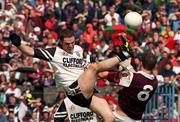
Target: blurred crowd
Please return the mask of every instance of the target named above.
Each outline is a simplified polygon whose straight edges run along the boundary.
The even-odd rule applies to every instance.
[[[74,32],[76,40],[76,44],[80,45],[84,50],[84,57],[92,61],[99,61],[108,58],[109,54],[115,47],[115,42],[119,39],[113,38],[112,33],[107,35],[106,28],[121,25],[125,25],[124,20],[124,16],[131,11],[137,11],[142,15],[143,21],[142,25],[136,29],[134,34],[127,34],[135,53],[132,59],[132,65],[138,72],[141,68],[141,54],[145,51],[150,51],[156,55],[158,65],[152,72],[159,82],[159,86],[164,86],[175,85],[176,94],[179,94],[180,84],[180,58],[179,54],[180,50],[180,0],[0,0],[0,105],[0,122],[13,122],[16,120],[24,121],[28,118],[30,122],[42,121],[43,122],[49,122],[53,117],[54,108],[55,104],[61,102],[64,97],[64,95],[61,91],[53,105],[48,105],[43,98],[43,87],[54,86],[55,82],[51,66],[45,61],[29,57],[23,54],[15,47],[10,43],[8,39],[10,32],[15,32],[22,36],[23,43],[35,48],[39,47],[44,48],[55,47],[60,41],[59,36],[64,29],[70,29]],[[117,90],[111,90],[112,92],[104,96],[113,105],[117,105]],[[97,82],[97,86],[102,87],[108,85],[108,81],[102,79]],[[177,99],[175,99],[176,107],[178,103]]]

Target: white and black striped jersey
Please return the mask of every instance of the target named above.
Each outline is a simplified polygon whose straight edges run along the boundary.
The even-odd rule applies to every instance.
[[[34,49],[35,55],[34,53],[34,57],[41,59],[43,59],[49,61],[52,66],[53,70],[54,70],[56,83],[57,86],[62,85],[60,86],[66,87],[70,85],[75,81],[77,80],[80,75],[84,71],[84,67],[85,67],[87,62],[83,57],[83,50],[80,46],[76,45],[75,44],[73,54],[69,54],[59,47],[50,48],[44,49],[40,48]]]

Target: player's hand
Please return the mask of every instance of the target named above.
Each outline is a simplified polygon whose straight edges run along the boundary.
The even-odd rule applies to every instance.
[[[126,60],[127,59],[131,57],[132,56],[128,53],[129,52],[124,50],[124,48],[123,50],[121,46],[115,46],[113,53],[116,54],[121,62]]]
[[[16,45],[14,46],[19,47],[21,44],[21,40],[20,36],[15,33],[11,33],[9,37],[9,39],[13,45]]]
[[[131,65],[131,58],[129,58],[124,61],[120,63],[121,66],[125,68]]]
[[[130,58],[126,59],[126,60],[119,63],[121,67],[124,67],[122,68],[129,70],[127,71],[135,72],[135,71],[132,65],[131,64],[131,58]]]
[[[133,54],[133,49],[131,48],[129,40],[127,39],[125,34],[121,34],[120,36],[119,34],[121,41],[122,39],[123,44],[122,47],[122,51],[127,52],[131,57]]]

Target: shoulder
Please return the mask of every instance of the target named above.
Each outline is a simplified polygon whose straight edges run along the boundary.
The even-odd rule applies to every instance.
[[[50,53],[54,53],[57,49],[57,47],[52,47],[50,48],[46,48],[46,50]]]
[[[110,17],[110,14],[108,12],[105,16],[105,18]]]
[[[74,48],[75,51],[79,51],[83,52],[82,46],[81,48],[79,45],[75,45]]]
[[[21,93],[21,89],[20,88],[16,88],[14,91],[14,92],[19,93]]]
[[[75,45],[74,48],[74,53],[79,57],[83,57],[83,50],[79,45]]]
[[[145,77],[145,78],[150,80],[154,80],[155,78],[152,74],[148,74],[148,73],[141,71],[139,71],[133,74],[135,74],[141,75],[141,76]]]
[[[55,47],[51,47],[53,48],[38,48],[34,49],[34,57],[41,59],[48,60],[46,61],[52,60],[55,55],[57,48]]]
[[[119,14],[117,13],[114,14],[117,16],[119,16]]]
[[[134,73],[134,80],[136,81],[140,81],[137,83],[142,84],[149,84],[153,86],[155,88],[157,88],[158,82],[157,78],[152,75],[153,74],[148,74],[148,73],[141,71],[136,72],[138,73]]]
[[[55,49],[59,52],[63,52],[64,50],[63,49],[59,47],[55,47]]]

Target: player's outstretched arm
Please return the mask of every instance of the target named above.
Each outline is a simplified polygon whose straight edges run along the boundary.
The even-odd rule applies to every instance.
[[[132,65],[131,64],[131,58],[129,58],[124,61],[120,62],[120,66],[124,67],[122,68],[129,70],[127,71],[135,72],[135,71]]]
[[[20,51],[21,49],[21,52],[29,56],[32,56],[33,58],[34,54],[34,49],[26,45],[21,43],[21,39],[20,36],[15,33],[11,33],[9,37],[9,39],[14,46],[16,46]]]

